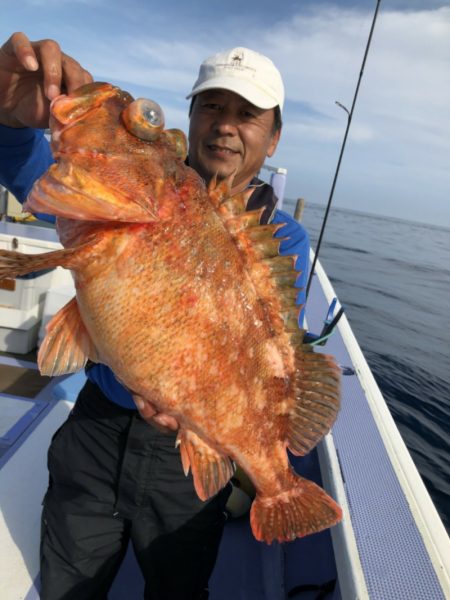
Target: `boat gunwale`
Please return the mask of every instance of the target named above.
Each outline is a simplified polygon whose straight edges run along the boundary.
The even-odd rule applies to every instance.
[[[444,525],[395,422],[347,318],[344,313],[337,326],[340,335],[351,360],[364,393],[370,411],[374,419],[387,454],[406,500],[435,572],[443,593],[450,598],[450,540]],[[337,295],[319,259],[316,263],[315,273],[326,300],[329,304]],[[326,457],[325,466],[330,465],[333,481],[329,484],[338,491],[343,482],[341,472],[332,467],[334,461],[328,450],[322,449],[322,461]],[[338,526],[332,529],[333,544],[343,544],[339,537],[343,535]],[[338,548],[335,548],[335,555],[338,562]],[[341,307],[338,299],[336,311]],[[325,469],[322,477],[328,477]],[[359,598],[365,596],[353,596]]]

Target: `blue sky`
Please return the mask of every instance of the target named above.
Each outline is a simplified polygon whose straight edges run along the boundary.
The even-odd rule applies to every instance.
[[[190,91],[201,61],[215,52],[240,45],[247,46],[266,54],[276,63],[284,78],[287,94],[281,143],[270,164],[288,168],[287,197],[303,197],[309,202],[326,204],[346,125],[346,114],[334,104],[337,99],[350,109],[375,6],[375,0],[300,0],[296,2],[265,0],[229,0],[225,3],[213,0],[181,0],[161,2],[138,0],[1,0],[0,36],[3,42],[13,31],[24,31],[31,39],[54,38],[98,79],[118,84],[135,96],[151,97],[165,109],[167,127],[188,128],[186,93]],[[450,227],[450,1],[420,0],[383,0],[335,193],[335,206]]]

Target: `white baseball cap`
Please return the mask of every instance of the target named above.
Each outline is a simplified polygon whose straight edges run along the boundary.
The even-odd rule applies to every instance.
[[[212,89],[225,89],[236,93],[258,107],[264,109],[269,109],[278,106],[282,112],[284,101],[284,86],[280,73],[271,60],[263,55],[244,47],[238,47],[222,52],[208,58],[201,64],[198,78],[194,85],[192,90],[186,98],[190,98],[201,92]]]

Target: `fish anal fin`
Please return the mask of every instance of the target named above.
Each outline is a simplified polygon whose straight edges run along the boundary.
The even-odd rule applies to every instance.
[[[192,473],[194,482],[194,486],[200,499],[204,501],[217,493],[227,484],[234,472],[233,466],[230,459],[226,456],[222,455],[201,439],[198,435],[191,431],[183,428],[179,433],[177,438],[177,442],[180,446],[181,458],[184,471],[187,476],[190,467]]]
[[[316,533],[337,524],[342,518],[342,511],[338,504],[321,488],[314,483],[293,474],[291,478],[295,478],[290,489],[272,497],[263,497],[258,494],[251,507],[250,518],[252,530],[256,538],[269,544],[275,540],[282,542],[291,541],[297,538]]]
[[[295,400],[289,419],[287,441],[289,449],[296,455],[306,455],[326,435],[331,428],[337,416],[340,405],[340,370],[332,356],[314,352],[302,352],[300,347],[296,353]]]
[[[59,375],[76,372],[84,367],[88,359],[97,362],[97,353],[89,335],[81,319],[76,298],[73,298],[51,319],[46,328],[46,335],[40,347],[38,354],[38,366],[41,374],[51,376]]]

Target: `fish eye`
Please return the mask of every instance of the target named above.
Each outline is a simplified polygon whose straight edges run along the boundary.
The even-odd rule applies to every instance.
[[[147,99],[139,98],[128,105],[122,112],[122,119],[128,131],[139,138],[148,141],[155,141],[160,135],[164,128],[164,114],[162,108],[154,101]]]

